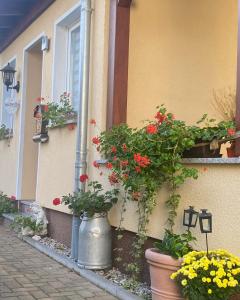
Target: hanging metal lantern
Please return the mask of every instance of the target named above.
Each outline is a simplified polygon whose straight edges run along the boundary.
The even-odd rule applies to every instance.
[[[8,63],[5,67],[0,70],[2,73],[3,82],[6,87],[7,87],[7,92],[10,89],[15,89],[18,93],[19,91],[20,85],[19,80],[15,86],[12,86],[14,82],[14,78],[16,71],[12,66]]]
[[[199,213],[196,211],[195,211],[193,206],[189,206],[189,208],[185,210],[184,211],[183,221],[183,225],[188,227],[188,229],[192,227],[196,227],[197,222]]]

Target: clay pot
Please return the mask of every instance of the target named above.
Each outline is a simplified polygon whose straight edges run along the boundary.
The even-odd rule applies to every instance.
[[[145,256],[150,267],[151,286],[152,294],[152,300],[185,300],[182,296],[179,288],[176,282],[170,279],[171,274],[177,271],[181,266],[181,260],[176,260],[170,256],[159,253],[156,249],[152,248],[146,250]]]

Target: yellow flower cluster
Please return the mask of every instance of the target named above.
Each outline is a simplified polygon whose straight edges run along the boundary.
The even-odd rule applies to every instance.
[[[240,281],[240,259],[225,250],[220,249],[215,251],[209,251],[208,256],[205,251],[193,251],[184,256],[182,266],[179,270],[171,275],[171,279],[175,279],[179,281],[183,288],[186,287],[191,286],[191,282],[194,280],[195,284],[206,285],[206,290],[209,295],[213,293],[214,290],[239,287]]]

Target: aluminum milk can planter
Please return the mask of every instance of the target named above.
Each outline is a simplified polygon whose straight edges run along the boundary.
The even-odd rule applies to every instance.
[[[79,267],[87,269],[105,269],[111,267],[112,261],[112,240],[111,227],[108,220],[106,213],[97,213],[92,217],[83,216],[81,224],[79,230],[79,238],[78,259],[78,263]]]

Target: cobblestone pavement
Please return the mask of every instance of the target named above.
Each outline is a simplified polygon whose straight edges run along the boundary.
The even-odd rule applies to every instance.
[[[50,300],[50,299],[59,300],[112,300],[117,299],[89,282],[83,278],[56,262],[20,240],[8,229],[2,225],[0,225],[0,299],[15,300],[31,300],[35,299]]]

